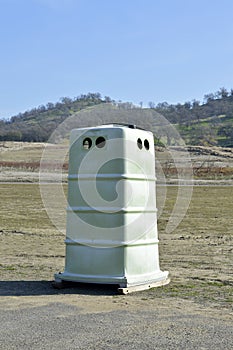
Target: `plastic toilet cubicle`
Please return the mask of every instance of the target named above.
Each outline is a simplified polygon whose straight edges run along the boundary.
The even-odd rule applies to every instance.
[[[65,281],[108,284],[115,284],[119,286],[118,291],[125,294],[133,291],[142,290],[169,283],[168,272],[160,270],[159,259],[157,223],[155,161],[153,133],[137,128],[133,125],[110,124],[96,127],[75,129],[71,132],[70,141],[68,187],[67,225],[65,242],[66,248],[65,268],[64,272],[55,274],[54,286],[60,288]]]

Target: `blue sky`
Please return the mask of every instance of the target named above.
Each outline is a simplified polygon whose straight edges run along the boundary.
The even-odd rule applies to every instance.
[[[149,101],[175,103],[189,101],[195,99],[202,101],[205,94],[217,91],[220,87],[233,88],[233,1],[229,0],[216,1],[212,0],[95,0],[0,0],[0,117],[8,117],[48,102],[56,102],[63,96],[73,97],[90,92],[100,92],[102,96],[109,96],[116,100],[128,101],[138,104],[141,100],[146,108]]]

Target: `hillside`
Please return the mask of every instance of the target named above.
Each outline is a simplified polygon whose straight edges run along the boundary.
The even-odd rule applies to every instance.
[[[182,104],[170,105],[165,102],[159,104],[155,107],[152,102],[151,107],[155,108],[159,113],[163,114],[168,120],[176,126],[182,137],[188,145],[216,146],[225,147],[233,147],[233,89],[229,92],[224,88],[222,88],[215,93],[208,94],[204,96],[204,103],[200,105],[200,102],[195,100]]]
[[[149,108],[161,114],[171,123],[176,127],[181,136],[188,145],[229,147],[233,147],[233,89],[229,92],[224,88],[222,88],[214,94],[208,94],[204,96],[204,103],[195,100],[181,104],[172,105],[165,102],[156,105],[152,102],[149,102]],[[45,107],[43,105],[12,117],[9,121],[0,120],[0,141],[46,142],[51,134],[61,122],[73,114],[89,107],[105,103],[117,104],[109,97],[102,98],[99,93],[89,93],[73,99],[66,97],[61,98],[60,102],[54,103],[49,102]],[[116,103],[125,109],[130,109],[137,108],[131,103],[127,102],[122,104]],[[167,139],[167,145],[173,145],[174,141]]]
[[[0,120],[0,141],[13,141],[36,142],[45,142],[60,123],[73,114],[83,109],[102,103],[111,102],[110,98],[106,97],[102,99],[100,93],[89,93],[86,95],[82,95],[76,98],[72,99],[68,97],[64,97],[60,99],[60,102],[55,103],[48,102],[46,106],[42,105],[38,107],[15,116],[11,117],[9,121]]]

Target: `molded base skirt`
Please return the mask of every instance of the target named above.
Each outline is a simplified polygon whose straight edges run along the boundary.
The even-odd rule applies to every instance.
[[[171,281],[168,277],[168,271],[157,271],[159,272],[148,275],[138,276],[125,276],[121,277],[117,276],[118,277],[110,276],[99,276],[83,275],[73,274],[65,272],[63,273],[59,273],[54,275],[55,279],[53,283],[53,287],[58,288],[65,288],[65,281],[76,282],[88,283],[103,284],[112,284],[119,285],[118,292],[121,294],[127,294],[132,292],[139,291],[161,286],[168,284]]]

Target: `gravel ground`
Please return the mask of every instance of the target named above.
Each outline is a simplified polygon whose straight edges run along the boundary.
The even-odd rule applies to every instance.
[[[61,291],[53,290],[49,282],[32,281],[22,282],[9,282],[1,282],[0,293],[0,349],[8,350],[17,349],[44,349],[135,349],[209,349],[214,350],[225,349],[232,349],[233,337],[232,323],[233,315],[226,309],[222,308],[206,307],[188,300],[169,298],[165,299],[153,298],[155,299],[146,298],[146,293],[136,293],[125,296],[117,295],[113,287],[103,286],[78,285]]]

